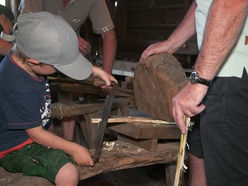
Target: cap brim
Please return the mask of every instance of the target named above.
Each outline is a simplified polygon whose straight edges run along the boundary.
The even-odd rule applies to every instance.
[[[74,62],[70,62],[70,64],[61,66],[57,65],[54,65],[55,68],[64,74],[71,78],[78,80],[83,80],[87,78],[91,75],[92,71],[92,64],[84,57],[83,57],[80,53],[78,57]]]

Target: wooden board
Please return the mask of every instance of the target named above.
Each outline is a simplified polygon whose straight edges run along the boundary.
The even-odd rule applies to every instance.
[[[181,65],[177,59],[173,55],[166,53],[162,53],[164,54],[154,55],[147,58],[136,66],[134,78],[134,92],[136,105],[138,110],[142,111],[149,114],[155,118],[160,119],[167,121],[173,121],[172,112],[172,99],[179,91],[183,87],[186,82],[186,75]]]
[[[94,167],[78,167],[80,172],[80,180],[88,178],[97,175],[101,173],[130,168],[162,163],[166,164],[168,163],[175,162],[177,155],[179,147],[179,143],[170,143],[158,144],[157,152],[150,152],[137,147],[127,143],[119,141],[116,141],[110,149],[108,146],[103,148],[103,152],[98,163],[96,163]],[[6,171],[0,167],[0,186],[6,186],[4,185],[13,186],[53,186],[50,182],[43,178],[32,176],[33,177],[28,176],[24,176],[20,173],[10,173]]]
[[[109,127],[108,128],[118,133],[123,134],[130,137],[137,139],[180,139],[180,132],[176,125],[175,124],[167,125],[162,124],[162,125],[157,124],[141,123],[121,123],[123,124],[119,124],[113,125]]]

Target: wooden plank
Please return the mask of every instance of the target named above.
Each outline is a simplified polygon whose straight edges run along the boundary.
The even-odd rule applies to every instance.
[[[179,147],[178,142],[163,143],[159,143],[157,147],[157,152],[152,152],[144,150],[143,149],[126,142],[120,141],[116,141],[114,146],[112,149],[104,148],[103,149],[99,162],[93,167],[88,168],[82,167],[79,168],[80,172],[80,179],[83,179],[99,174],[103,172],[107,172],[124,169],[144,166],[163,163],[165,164],[177,161],[176,160],[177,155]]]
[[[130,138],[130,137],[119,134],[118,136],[118,140],[121,141],[127,142],[136,146],[142,148],[151,152],[156,152],[157,147],[158,143],[158,139],[138,139]]]
[[[87,114],[97,112],[103,109],[104,103],[102,102],[98,102],[100,103],[96,103],[78,104],[73,104],[67,105],[60,103],[55,103],[51,104],[51,117],[54,118],[63,119],[61,118],[68,117],[77,116]],[[135,103],[134,99],[126,98],[118,98],[116,99],[115,99],[112,107],[113,109],[118,108],[123,106],[134,107],[135,107]]]
[[[116,117],[108,118],[108,123],[133,123],[152,124],[171,125],[169,124],[174,125],[177,123],[173,122],[169,122],[161,120],[157,120],[152,118],[142,117],[135,117],[127,116],[123,116],[121,117]],[[91,118],[91,123],[100,123],[101,119],[102,118]]]
[[[104,103],[99,103],[81,104],[74,104],[68,105],[60,104],[54,103],[56,104],[51,104],[51,116],[52,118],[56,118],[61,119],[65,117],[76,116],[85,114],[90,113],[96,112],[102,110],[103,108]]]
[[[159,164],[163,163],[165,164],[175,162],[179,148],[179,144],[174,142],[159,144],[158,143],[157,152],[150,152],[142,149],[138,147],[132,145],[121,141],[115,141],[112,148],[104,147],[100,159],[98,163],[96,163],[94,167],[78,167],[80,172],[80,180],[88,178],[97,175],[101,173],[130,168],[145,166],[155,164]],[[28,176],[24,176],[20,173],[10,173],[6,171],[0,167],[0,185],[2,186],[6,185],[11,186],[52,186],[52,184],[44,178],[32,176],[32,177]]]
[[[123,123],[121,124],[110,126],[108,128],[118,133],[137,139],[180,139],[180,132],[176,125],[162,125],[154,124],[136,123]]]
[[[76,83],[71,83],[55,82],[57,83],[53,83],[52,86],[57,87],[62,92],[79,93],[85,94],[100,95],[101,93],[101,89],[92,85]],[[119,97],[131,97],[135,94],[134,93],[132,89],[125,89],[127,88],[118,87],[117,89],[116,96]]]
[[[0,169],[0,186],[54,186],[54,184],[53,184],[49,181],[44,178],[40,177],[32,176],[24,176],[23,174],[19,173],[12,173],[5,171],[1,166]]]

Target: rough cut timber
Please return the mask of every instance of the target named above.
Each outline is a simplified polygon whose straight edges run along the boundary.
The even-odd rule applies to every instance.
[[[99,162],[93,167],[78,167],[80,172],[80,180],[81,180],[100,174],[104,172],[109,172],[117,170],[125,169],[144,166],[163,163],[166,164],[175,163],[178,152],[179,144],[175,142],[170,142],[162,144],[158,144],[157,152],[150,152],[137,147],[125,142],[117,141],[115,142],[111,142],[103,146],[103,151]],[[0,167],[0,186],[52,186],[53,184],[43,178],[39,177],[31,176],[25,176],[20,173],[11,173],[6,171]],[[172,186],[171,184],[167,186]]]
[[[180,63],[173,55],[166,53],[162,53],[164,54],[154,55],[145,59],[136,66],[134,78],[134,92],[137,109],[151,115],[154,119],[155,118],[167,121],[173,121],[172,112],[172,98],[176,95],[186,82],[186,75]]]

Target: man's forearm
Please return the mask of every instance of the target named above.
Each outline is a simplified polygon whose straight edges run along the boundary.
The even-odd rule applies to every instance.
[[[107,32],[103,34],[102,33],[103,43],[103,70],[110,74],[112,74],[112,69],[116,54],[116,50],[117,46],[116,39],[115,31],[113,30],[111,30]]]
[[[8,51],[12,48],[12,44],[11,44],[8,42],[1,39],[0,40],[0,55],[4,56],[8,54]]]
[[[231,50],[235,44],[239,36],[247,16],[248,0],[214,0],[209,12],[209,13],[202,45],[198,58],[196,62],[195,69],[201,77],[208,79],[213,79],[216,74]]]
[[[196,33],[195,22],[195,16],[196,2],[194,1],[191,6],[183,20],[176,29],[170,36],[167,41],[171,43],[171,46],[175,46],[175,48],[179,48],[181,46],[191,37]]]

